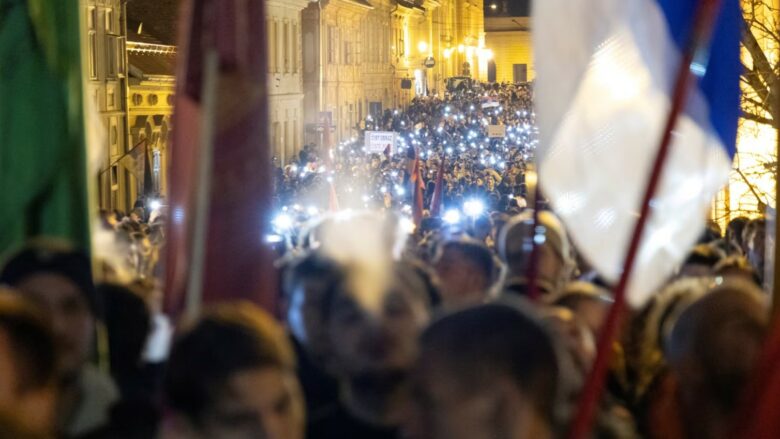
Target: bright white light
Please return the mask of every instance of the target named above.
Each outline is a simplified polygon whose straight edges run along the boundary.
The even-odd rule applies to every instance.
[[[424,53],[427,52],[428,48],[428,44],[424,41],[420,41],[417,46],[420,53]]]
[[[402,231],[408,234],[412,234],[414,231],[416,227],[413,221],[410,219],[406,217],[402,217],[399,222],[400,227]]]
[[[460,212],[458,210],[454,209],[450,209],[445,212],[443,219],[446,223],[451,224],[456,224],[460,222],[461,218]]]
[[[160,209],[162,206],[162,204],[160,200],[158,199],[154,199],[149,202],[149,208],[154,211]]]
[[[293,225],[293,218],[286,214],[279,214],[273,221],[273,226],[279,230],[286,231],[292,229]]]
[[[275,234],[268,234],[270,235],[266,235],[266,239],[265,239],[267,243],[278,243],[282,242],[284,238],[282,236]]]
[[[309,206],[307,209],[307,214],[311,216],[317,215],[319,213],[319,209],[317,207],[313,206]]]
[[[402,196],[405,194],[405,191],[403,187],[397,185],[396,190],[397,195]]]
[[[479,216],[483,213],[485,208],[484,204],[481,200],[475,199],[465,201],[463,211],[469,216],[473,218]]]

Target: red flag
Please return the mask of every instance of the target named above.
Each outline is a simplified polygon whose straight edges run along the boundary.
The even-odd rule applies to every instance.
[[[268,143],[266,84],[266,38],[264,2],[240,0],[186,0],[181,9],[179,53],[173,139],[170,161],[170,222],[166,261],[166,309],[176,315],[186,307],[189,314],[197,312],[201,303],[230,299],[248,299],[273,310],[276,284],[271,252],[262,239],[261,227],[269,222],[268,212],[271,200],[270,149],[262,147]]]
[[[339,205],[337,193],[333,183],[329,181],[329,212],[337,212],[340,210]]]
[[[416,227],[419,228],[421,224],[423,216],[423,192],[424,184],[421,169],[421,167],[418,150],[415,150],[415,159],[413,169],[411,176],[411,180],[414,186],[413,205],[413,220]]]
[[[442,156],[439,166],[435,182],[434,192],[431,201],[431,216],[435,217],[439,216],[442,202],[443,178],[444,170],[445,158],[446,157]]]

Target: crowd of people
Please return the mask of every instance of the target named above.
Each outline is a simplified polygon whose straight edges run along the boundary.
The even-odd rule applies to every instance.
[[[358,136],[331,148],[306,145],[295,160],[275,170],[276,205],[281,209],[299,206],[299,212],[308,217],[333,208],[334,199],[339,208],[362,208],[400,210],[411,206],[413,194],[411,175],[414,162],[419,159],[419,171],[424,187],[424,206],[430,207],[439,170],[442,169],[442,201],[445,206],[459,206],[472,197],[478,197],[491,207],[498,208],[517,203],[507,197],[512,194],[525,194],[524,170],[533,157],[537,140],[530,84],[487,84],[448,93],[444,96],[416,97],[406,109],[386,110],[380,115],[368,115],[358,129]],[[396,132],[396,141],[383,152],[367,152],[364,140],[366,131]],[[498,133],[491,137],[489,127],[498,127]]]
[[[275,219],[282,278],[277,310],[264,310],[245,302],[221,303],[178,323],[175,335],[161,308],[161,295],[152,270],[139,269],[132,284],[118,284],[79,250],[54,241],[34,241],[7,257],[0,271],[0,438],[136,438],[411,439],[549,438],[565,436],[596,350],[596,341],[612,301],[609,285],[591,270],[552,211],[532,212],[533,179],[525,179],[535,140],[529,87],[519,84],[418,99],[405,111],[388,112],[365,128],[398,131],[402,140],[399,151],[370,155],[354,143],[339,145],[333,155],[310,147],[277,175],[277,204],[287,219]],[[727,438],[739,425],[745,391],[769,327],[768,297],[763,290],[765,220],[741,218],[731,220],[723,234],[713,222],[680,268],[643,308],[629,311],[618,337],[592,435],[599,438]],[[140,208],[124,219],[105,213],[105,227],[130,242],[161,239],[164,217],[157,218]],[[424,168],[426,208],[422,221],[409,227],[413,162]],[[442,209],[431,209],[440,167],[443,185]],[[491,139],[486,133],[490,125],[504,125],[508,137]],[[327,215],[335,198],[345,206]],[[533,262],[535,289],[528,276]]]

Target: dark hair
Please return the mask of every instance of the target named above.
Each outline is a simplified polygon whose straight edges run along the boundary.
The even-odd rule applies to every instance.
[[[736,239],[738,243],[742,244],[742,234],[743,230],[749,221],[749,219],[745,217],[738,217],[731,220],[728,224],[726,230],[726,238],[732,238]]]
[[[480,273],[487,279],[489,284],[492,283],[495,266],[495,262],[492,254],[488,248],[479,242],[473,241],[447,241],[441,245],[441,254],[452,250],[456,251],[477,268]]]
[[[15,390],[22,393],[29,390],[43,388],[54,382],[56,375],[56,348],[54,338],[49,324],[38,309],[11,291],[0,287],[0,330],[7,335],[12,351],[13,358],[19,378],[19,387]]]
[[[724,256],[720,250],[708,244],[698,244],[691,252],[683,265],[693,264],[698,265],[703,265],[712,269]]]
[[[261,368],[276,368],[294,372],[295,364],[294,353],[284,331],[269,314],[248,302],[224,303],[209,311],[191,327],[183,332],[176,340],[172,349],[166,374],[165,391],[169,406],[196,422],[221,394],[227,381],[232,376],[245,370]]]
[[[285,296],[289,299],[299,285],[309,280],[317,280],[321,282],[325,288],[339,281],[343,275],[341,267],[334,261],[328,258],[316,251],[312,251],[298,259],[292,261],[285,269],[283,279],[283,291]]]
[[[687,357],[698,365],[700,383],[688,383],[696,389],[698,401],[708,403],[726,413],[732,413],[739,402],[741,393],[753,368],[769,326],[768,312],[763,304],[760,289],[747,281],[731,279],[725,281],[711,292],[688,307],[680,314],[671,333],[666,354],[671,363],[678,363]]]
[[[511,378],[523,392],[527,394],[541,415],[552,421],[557,400],[559,372],[558,358],[553,339],[535,315],[529,305],[520,299],[503,299],[497,302],[482,305],[446,315],[432,324],[422,335],[421,342],[423,355],[441,355],[455,373],[461,383],[469,389],[478,389],[500,374]]]
[[[44,273],[62,276],[75,284],[86,299],[94,315],[98,313],[97,298],[93,282],[91,262],[85,253],[76,250],[65,244],[57,242],[45,242],[41,241],[28,245],[16,253],[7,261],[0,274],[0,283],[16,286],[32,275]]]
[[[110,362],[112,375],[120,374],[124,371],[136,367],[139,363],[143,349],[151,328],[151,319],[149,311],[140,293],[135,291],[131,288],[115,284],[101,284],[96,289],[103,302],[104,308],[105,324],[108,335]]]

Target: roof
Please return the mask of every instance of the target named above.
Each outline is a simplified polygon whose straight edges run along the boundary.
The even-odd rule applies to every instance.
[[[147,52],[132,50],[128,50],[128,63],[130,67],[130,75],[142,79],[148,76],[174,76],[175,72],[175,54],[171,53],[163,53]]]
[[[142,42],[170,45],[175,45],[177,40],[177,29],[179,6],[183,0],[127,0],[127,16],[128,40]],[[141,33],[137,33],[140,25]],[[157,41],[148,41],[152,38]]]

